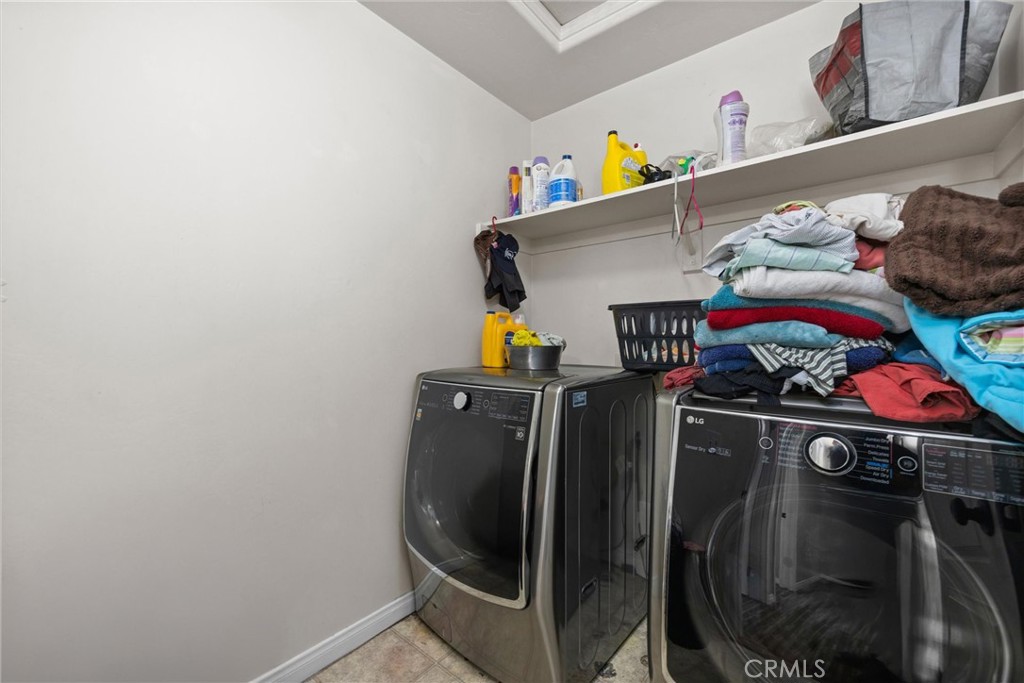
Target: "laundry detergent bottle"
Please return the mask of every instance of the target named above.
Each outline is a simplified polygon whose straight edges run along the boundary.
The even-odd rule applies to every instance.
[[[577,199],[577,177],[571,155],[563,155],[561,161],[552,168],[549,184],[550,207],[555,208],[572,205]]]
[[[639,171],[647,162],[646,152],[639,148],[635,149],[629,145],[619,141],[617,130],[611,130],[608,134],[606,155],[602,170],[602,193],[606,194],[643,185],[644,180]]]
[[[484,367],[501,367],[493,364],[493,360],[494,338],[496,334],[496,311],[487,311],[482,329],[481,346],[481,365]]]
[[[505,354],[506,339],[510,340],[516,330],[527,328],[520,315],[519,321],[515,320],[511,314],[504,312],[487,311],[482,333],[482,367],[499,368],[507,367],[507,360]]]

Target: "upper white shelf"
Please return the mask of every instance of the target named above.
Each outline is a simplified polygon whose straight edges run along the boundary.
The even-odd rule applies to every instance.
[[[1017,147],[1008,151],[1013,159],[1024,146],[1024,95],[1022,91],[913,119],[697,173],[697,196],[702,209],[752,197],[799,191],[806,188],[993,152],[1004,145]],[[498,220],[499,227],[520,237],[533,239],[565,234],[668,214],[672,211],[672,180],[583,200],[572,206]],[[676,180],[687,185],[678,189],[681,198],[689,195],[689,177]]]

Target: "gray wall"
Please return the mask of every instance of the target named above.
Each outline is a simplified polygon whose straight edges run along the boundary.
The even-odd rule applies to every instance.
[[[529,148],[529,123],[356,3],[4,3],[2,9],[3,289],[3,678],[7,681],[237,681],[257,677],[410,591],[399,517],[406,431],[416,371],[478,362],[483,282],[471,244],[473,225],[502,204],[501,174]]]

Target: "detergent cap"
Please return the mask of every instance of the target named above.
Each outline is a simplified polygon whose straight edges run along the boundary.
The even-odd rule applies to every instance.
[[[743,100],[742,94],[737,90],[735,90],[721,97],[719,107],[729,104],[737,102],[742,102]]]
[[[519,170],[518,166],[511,166],[509,169],[509,174],[512,175],[517,175],[519,174]]]
[[[562,157],[562,159],[572,159],[572,156],[569,154],[563,154]]]
[[[547,158],[544,156],[538,156],[534,158],[533,165],[541,164],[545,164],[545,165],[549,163]]]

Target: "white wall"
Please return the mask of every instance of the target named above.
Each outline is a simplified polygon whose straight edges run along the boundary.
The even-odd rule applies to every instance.
[[[9,681],[238,681],[258,676],[411,590],[400,528],[400,493],[414,376],[420,370],[478,363],[483,281],[472,248],[472,225],[502,204],[502,171],[529,148],[529,123],[356,3],[3,3],[2,13],[3,334],[3,679]]]
[[[532,130],[534,154],[572,154],[587,196],[598,196],[607,130],[617,129],[623,142],[641,142],[655,165],[669,155],[688,150],[715,150],[713,115],[721,95],[738,88],[750,106],[748,130],[766,123],[796,121],[809,116],[829,118],[812,87],[808,66],[809,56],[832,43],[845,16],[856,9],[857,2],[833,1],[819,3],[534,122]],[[570,341],[565,356],[566,361],[611,364],[619,362],[609,304],[703,298],[713,293],[720,282],[699,272],[683,272],[682,246],[672,243],[670,216],[624,229],[625,241],[565,248],[549,245],[532,256],[534,299],[532,325],[560,332]],[[959,185],[960,177],[957,163],[915,172],[890,174],[840,186],[813,188],[804,196],[764,198],[761,202],[742,202],[705,211],[707,226],[701,238],[705,251],[727,232],[753,221],[780,201],[800,198],[824,203],[840,196],[872,191],[908,192],[925,183]],[[983,99],[1024,88],[1020,57],[1022,3],[1017,0]],[[994,182],[977,191],[995,195],[999,186]],[[692,214],[687,228],[697,227]],[[700,197],[699,177],[695,192]]]

